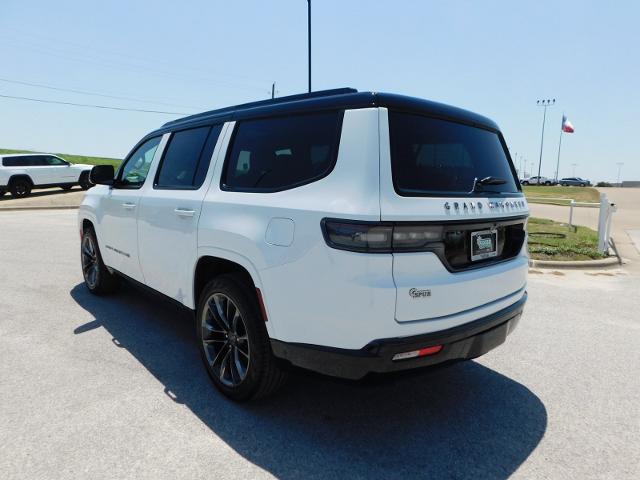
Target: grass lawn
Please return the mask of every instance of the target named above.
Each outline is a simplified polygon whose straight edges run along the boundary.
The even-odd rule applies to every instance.
[[[121,162],[120,159],[97,157],[86,156],[58,153],[54,154],[72,163],[88,164],[93,165],[97,165],[108,164],[112,165],[117,168]],[[22,150],[0,149],[0,154],[23,153],[36,153],[30,151]]]
[[[597,232],[589,228],[579,226],[575,232],[567,224],[555,222],[548,219],[530,217],[528,223],[529,238],[528,243],[531,258],[542,260],[586,260],[604,258],[597,250],[598,238]]]
[[[526,197],[529,202],[538,203],[543,203],[561,205],[568,205],[571,198],[580,202],[600,202],[599,192],[594,187],[582,187],[542,186],[522,186],[523,190]],[[548,198],[559,199],[568,199],[566,200],[547,200]]]

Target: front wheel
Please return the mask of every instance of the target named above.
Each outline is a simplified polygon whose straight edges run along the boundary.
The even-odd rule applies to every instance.
[[[529,184],[529,182],[527,181],[523,181],[522,184],[524,186],[528,186]]]
[[[223,275],[212,280],[205,286],[197,310],[197,334],[203,361],[213,383],[223,394],[235,401],[245,401],[270,394],[283,384],[287,374],[281,369],[271,351],[269,337],[252,288],[232,275]]]
[[[94,229],[89,227],[84,230],[81,242],[81,262],[83,275],[85,284],[90,292],[97,295],[112,293],[118,289],[120,283],[119,278],[108,270],[102,259],[99,249]]]
[[[93,186],[93,185],[90,181],[89,176],[89,172],[82,172],[82,173],[79,178],[79,184],[82,189],[83,190],[87,190]]]
[[[583,182],[582,184],[581,182],[580,187],[585,187],[586,186]]]

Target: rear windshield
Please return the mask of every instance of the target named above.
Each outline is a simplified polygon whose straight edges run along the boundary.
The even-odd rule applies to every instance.
[[[396,191],[402,196],[448,195],[459,195],[472,193],[475,179],[483,179],[490,176],[504,180],[503,184],[482,186],[483,191],[475,194],[482,195],[489,193],[514,193],[519,191],[502,143],[497,133],[484,129],[418,115],[396,112],[389,112],[390,127],[391,159],[393,180]]]

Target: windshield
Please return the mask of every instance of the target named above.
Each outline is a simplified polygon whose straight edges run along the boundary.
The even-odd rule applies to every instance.
[[[505,182],[498,184],[484,185],[473,193],[478,196],[488,192],[505,193],[515,193],[519,190],[501,141],[497,133],[484,129],[418,115],[396,112],[389,112],[392,170],[394,185],[397,192],[402,196],[447,195],[462,195],[472,192],[475,179],[481,180],[487,177],[494,177]]]

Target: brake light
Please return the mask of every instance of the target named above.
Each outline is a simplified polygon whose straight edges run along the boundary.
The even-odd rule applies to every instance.
[[[372,252],[381,253],[397,251],[421,251],[431,243],[443,241],[443,229],[442,225],[408,224],[398,225],[382,222],[367,222],[336,219],[323,219],[322,224],[323,234],[328,245],[337,249],[359,252]]]

